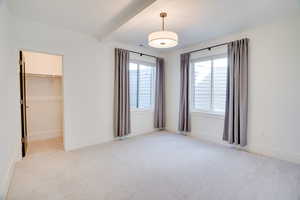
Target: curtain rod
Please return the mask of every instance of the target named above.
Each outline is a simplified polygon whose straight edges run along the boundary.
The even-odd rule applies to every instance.
[[[190,54],[193,53],[205,50],[212,50],[210,49],[215,48],[221,46],[227,45],[232,42],[234,41],[229,41],[231,42],[227,42],[219,44],[204,48],[191,51],[188,52],[186,52]],[[249,39],[247,38],[246,38],[244,39]]]
[[[128,51],[132,53],[139,54],[141,56],[146,56],[156,58],[160,58],[152,55],[146,54],[139,52],[128,50]]]
[[[212,48],[216,48],[217,47],[226,45],[230,43],[231,42],[227,42],[225,43],[224,43],[212,46],[204,48],[191,51],[187,52],[188,53],[190,54],[193,53],[205,50],[211,50]]]

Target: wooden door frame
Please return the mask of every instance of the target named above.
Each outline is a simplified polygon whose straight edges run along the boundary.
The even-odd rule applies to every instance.
[[[20,91],[20,100],[21,126],[21,143],[22,157],[25,157],[27,152],[27,148],[28,144],[27,145],[28,140],[27,128],[27,123],[26,104],[26,86],[25,71],[25,64],[23,55],[23,51],[19,51],[19,69]]]

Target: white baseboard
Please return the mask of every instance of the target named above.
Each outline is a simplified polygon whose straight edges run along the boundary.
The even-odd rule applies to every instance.
[[[300,153],[296,151],[297,152],[291,152],[285,151],[282,149],[278,149],[274,148],[270,149],[267,149],[263,146],[257,146],[259,145],[253,146],[254,145],[250,146],[250,145],[244,149],[247,150],[245,151],[255,154],[260,155],[277,159],[287,161],[293,163],[300,164]]]
[[[215,144],[236,149],[239,150],[245,151],[249,153],[258,155],[286,161],[293,163],[300,164],[300,153],[294,152],[287,152],[281,149],[269,149],[271,148],[266,149],[264,146],[260,146],[251,144],[249,144],[245,147],[236,146],[236,145],[229,144],[221,139],[221,137],[218,141],[217,139],[212,137],[207,137],[205,134],[202,138],[197,135],[190,135],[191,137],[201,141]]]
[[[287,161],[293,163],[300,164],[300,153],[296,152],[288,152],[281,149],[267,149],[263,146],[253,145],[254,144],[249,144],[245,147],[241,147],[229,144],[221,139],[220,137],[219,139],[212,137],[207,136],[209,135],[202,135],[201,137],[198,135],[191,134],[189,136],[195,139],[208,143],[210,143],[223,146],[245,151],[254,154],[258,155],[272,158]],[[173,133],[178,133],[178,131],[171,129],[167,129],[168,132]]]
[[[8,167],[3,180],[1,180],[0,185],[1,183],[0,194],[0,200],[5,200],[7,196],[9,189],[10,184],[14,174],[15,164],[19,159],[20,155],[19,147],[21,147],[18,144],[17,146],[11,157],[11,158],[8,164]]]
[[[146,134],[152,133],[159,130],[153,129],[151,129],[153,130],[140,130],[138,133],[137,131],[133,132],[126,137],[133,137]]]
[[[82,142],[79,144],[72,144],[72,146],[67,145],[66,147],[65,145],[65,151],[72,151],[96,145],[103,144],[117,140],[120,140],[120,138],[117,138],[113,137],[113,132],[111,136],[112,137],[106,138],[102,138],[98,140],[93,140],[93,142]],[[153,131],[149,131],[137,133],[137,132],[132,133],[122,139],[132,138],[130,137],[136,137],[142,135],[149,134],[156,131],[154,128]]]
[[[113,141],[113,138],[98,138],[100,139],[95,139],[92,141],[80,141],[80,143],[76,143],[68,144],[68,143],[66,144],[65,142],[65,151],[72,151],[88,147],[96,145],[101,144],[107,143]]]
[[[55,129],[53,130],[37,131],[29,131],[29,141],[43,140],[53,138],[61,137],[63,134],[63,130],[59,129]]]

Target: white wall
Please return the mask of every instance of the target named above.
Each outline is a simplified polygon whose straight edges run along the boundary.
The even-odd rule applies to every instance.
[[[299,145],[300,137],[298,124],[300,109],[300,81],[299,77],[300,71],[299,63],[300,47],[299,32],[300,34],[300,16],[291,16],[291,17],[265,25],[253,28],[236,34],[203,43],[189,48],[178,50],[167,55],[166,83],[167,99],[167,128],[173,131],[177,131],[179,100],[179,65],[180,61],[179,54],[191,50],[246,37],[250,38],[250,47],[249,86],[248,143],[247,150],[253,152],[282,159],[300,163],[300,156]],[[223,144],[222,138],[223,118],[197,113],[192,113],[192,136],[218,143]]]
[[[11,167],[20,154],[20,140],[21,136],[20,119],[19,90],[18,57],[19,50],[29,50],[46,53],[63,55],[63,70],[64,78],[63,82],[64,110],[64,134],[65,149],[69,150],[113,140],[113,94],[114,72],[114,48],[117,47],[125,48],[150,54],[157,55],[155,52],[148,51],[142,48],[125,45],[111,41],[106,41],[100,42],[96,39],[89,36],[67,30],[60,29],[10,16],[3,4],[0,0],[0,57],[0,85],[2,94],[0,100],[0,114],[1,130],[0,141],[6,141],[0,145],[0,169],[1,191],[0,195],[4,196],[9,180],[8,172]],[[132,113],[132,131],[134,135],[153,131],[153,112]]]
[[[20,141],[20,124],[19,101],[18,94],[19,96],[19,90],[18,79],[15,78],[18,77],[18,73],[17,69],[12,66],[16,63],[12,59],[12,50],[10,46],[13,42],[13,33],[11,30],[11,19],[9,13],[7,9],[4,1],[0,0],[0,89],[1,93],[0,104],[0,139],[1,143],[0,148],[0,199],[4,199],[8,186],[9,180],[12,174],[13,164],[16,158],[19,149],[18,145]]]
[[[147,53],[156,54],[153,52],[147,52],[143,49],[127,46],[110,41],[100,42],[94,38],[66,30],[63,30],[33,22],[25,21],[15,18],[15,26],[17,34],[16,38],[15,57],[19,49],[31,50],[55,54],[63,55],[64,93],[64,112],[65,122],[64,126],[65,134],[65,148],[68,150],[109,141],[113,139],[113,93],[114,71],[114,47],[120,47],[143,51]],[[148,122],[152,126],[153,118],[150,113],[146,118]],[[132,126],[137,127],[134,123],[140,123],[137,116],[132,115],[135,120]],[[142,132],[148,132],[154,129],[143,129]],[[140,118],[144,119],[145,115]],[[137,134],[136,130],[132,131]]]

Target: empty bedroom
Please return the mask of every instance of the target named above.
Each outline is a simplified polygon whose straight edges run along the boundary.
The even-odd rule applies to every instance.
[[[300,108],[300,37],[300,0],[294,0],[114,0],[77,0],[72,2],[65,0],[0,0],[0,170],[0,200],[90,200],[94,199],[113,200],[263,200],[300,200],[300,132],[298,127]]]

